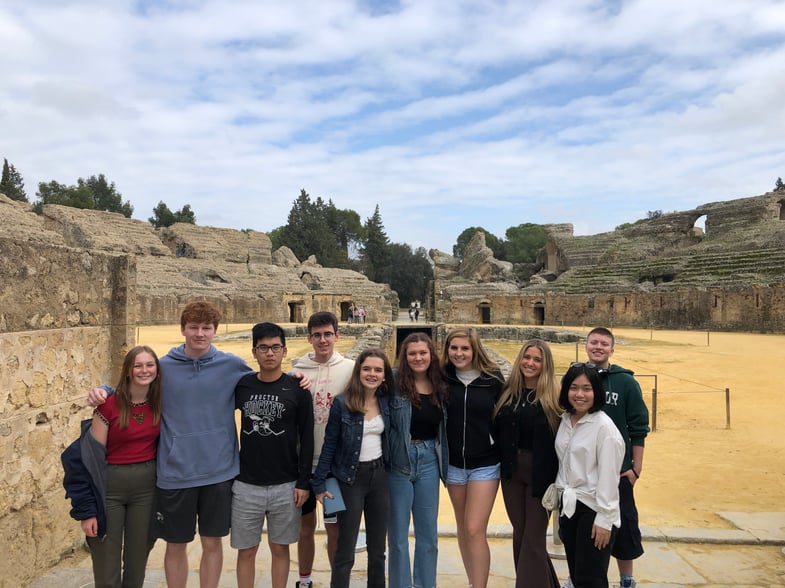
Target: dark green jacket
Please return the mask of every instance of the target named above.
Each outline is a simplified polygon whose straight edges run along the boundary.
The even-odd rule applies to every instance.
[[[640,387],[633,376],[634,372],[617,365],[612,364],[607,372],[603,372],[600,376],[606,393],[606,403],[604,410],[613,421],[619,430],[625,442],[625,454],[621,469],[622,473],[632,467],[632,446],[644,446],[646,437],[649,431],[649,412],[643,399]]]

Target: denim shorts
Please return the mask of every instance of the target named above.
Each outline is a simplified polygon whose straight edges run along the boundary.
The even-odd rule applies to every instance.
[[[448,465],[447,480],[447,485],[465,485],[471,481],[492,481],[500,479],[500,463],[492,466],[487,466],[470,469],[464,469]]]

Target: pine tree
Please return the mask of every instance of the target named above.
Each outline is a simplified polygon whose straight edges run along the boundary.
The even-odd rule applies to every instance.
[[[299,196],[294,201],[287,220],[287,224],[277,228],[269,234],[274,247],[288,246],[298,259],[302,261],[314,254],[319,263],[326,267],[349,268],[349,247],[358,242],[362,228],[359,217],[355,211],[337,209],[331,199],[326,202],[319,196],[314,201],[305,190],[301,189]]]
[[[362,255],[365,274],[370,280],[379,283],[389,283],[392,275],[391,261],[390,242],[384,228],[378,204],[377,203],[373,215],[367,219],[364,226],[365,238]]]
[[[16,169],[13,164],[9,164],[7,159],[4,158],[4,162],[2,172],[2,177],[0,180],[0,192],[12,199],[17,201],[28,202],[28,198],[24,189],[24,183],[21,175]]]

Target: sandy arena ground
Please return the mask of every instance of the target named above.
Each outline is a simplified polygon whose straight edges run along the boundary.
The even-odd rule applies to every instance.
[[[652,387],[657,386],[657,430],[648,436],[643,473],[635,489],[643,526],[730,528],[729,524],[714,513],[723,511],[767,512],[784,510],[781,502],[785,483],[785,443],[778,436],[785,428],[779,421],[785,413],[785,395],[780,368],[785,357],[785,336],[697,331],[668,331],[619,328],[614,330],[617,340],[613,362],[635,371],[651,413],[652,409]],[[142,327],[137,330],[138,343],[151,345],[159,354],[182,342],[178,326]],[[585,359],[582,344],[552,345],[559,373],[572,361]],[[249,341],[219,341],[217,347],[252,361]],[[489,341],[488,345],[512,362],[521,346],[514,343]],[[288,340],[288,358],[298,357],[310,348],[303,338]],[[251,325],[220,325],[218,335],[249,330]],[[500,496],[494,508],[493,521],[499,523],[507,521]],[[451,508],[440,508],[440,523],[453,523]],[[355,341],[351,338],[341,338],[337,344],[338,351],[350,348]],[[726,388],[730,389],[730,429],[726,428]],[[581,327],[558,327],[577,331],[585,335],[589,330]],[[443,506],[450,503],[443,491]]]

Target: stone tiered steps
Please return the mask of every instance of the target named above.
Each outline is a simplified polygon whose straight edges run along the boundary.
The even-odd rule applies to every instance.
[[[781,282],[785,276],[785,250],[772,248],[737,252],[716,250],[703,252],[694,251],[688,255],[658,258],[642,261],[631,261],[614,263],[601,266],[588,266],[576,267],[561,275],[557,280],[538,289],[568,294],[605,293],[617,293],[640,289],[640,282],[650,282],[659,290],[701,287],[732,287],[756,283]]]
[[[562,251],[565,257],[570,260],[573,267],[588,266],[593,266],[599,262],[607,253],[610,250],[618,247],[623,237],[615,233],[603,233],[601,234],[583,237],[578,237],[574,239],[557,239],[557,245]]]

